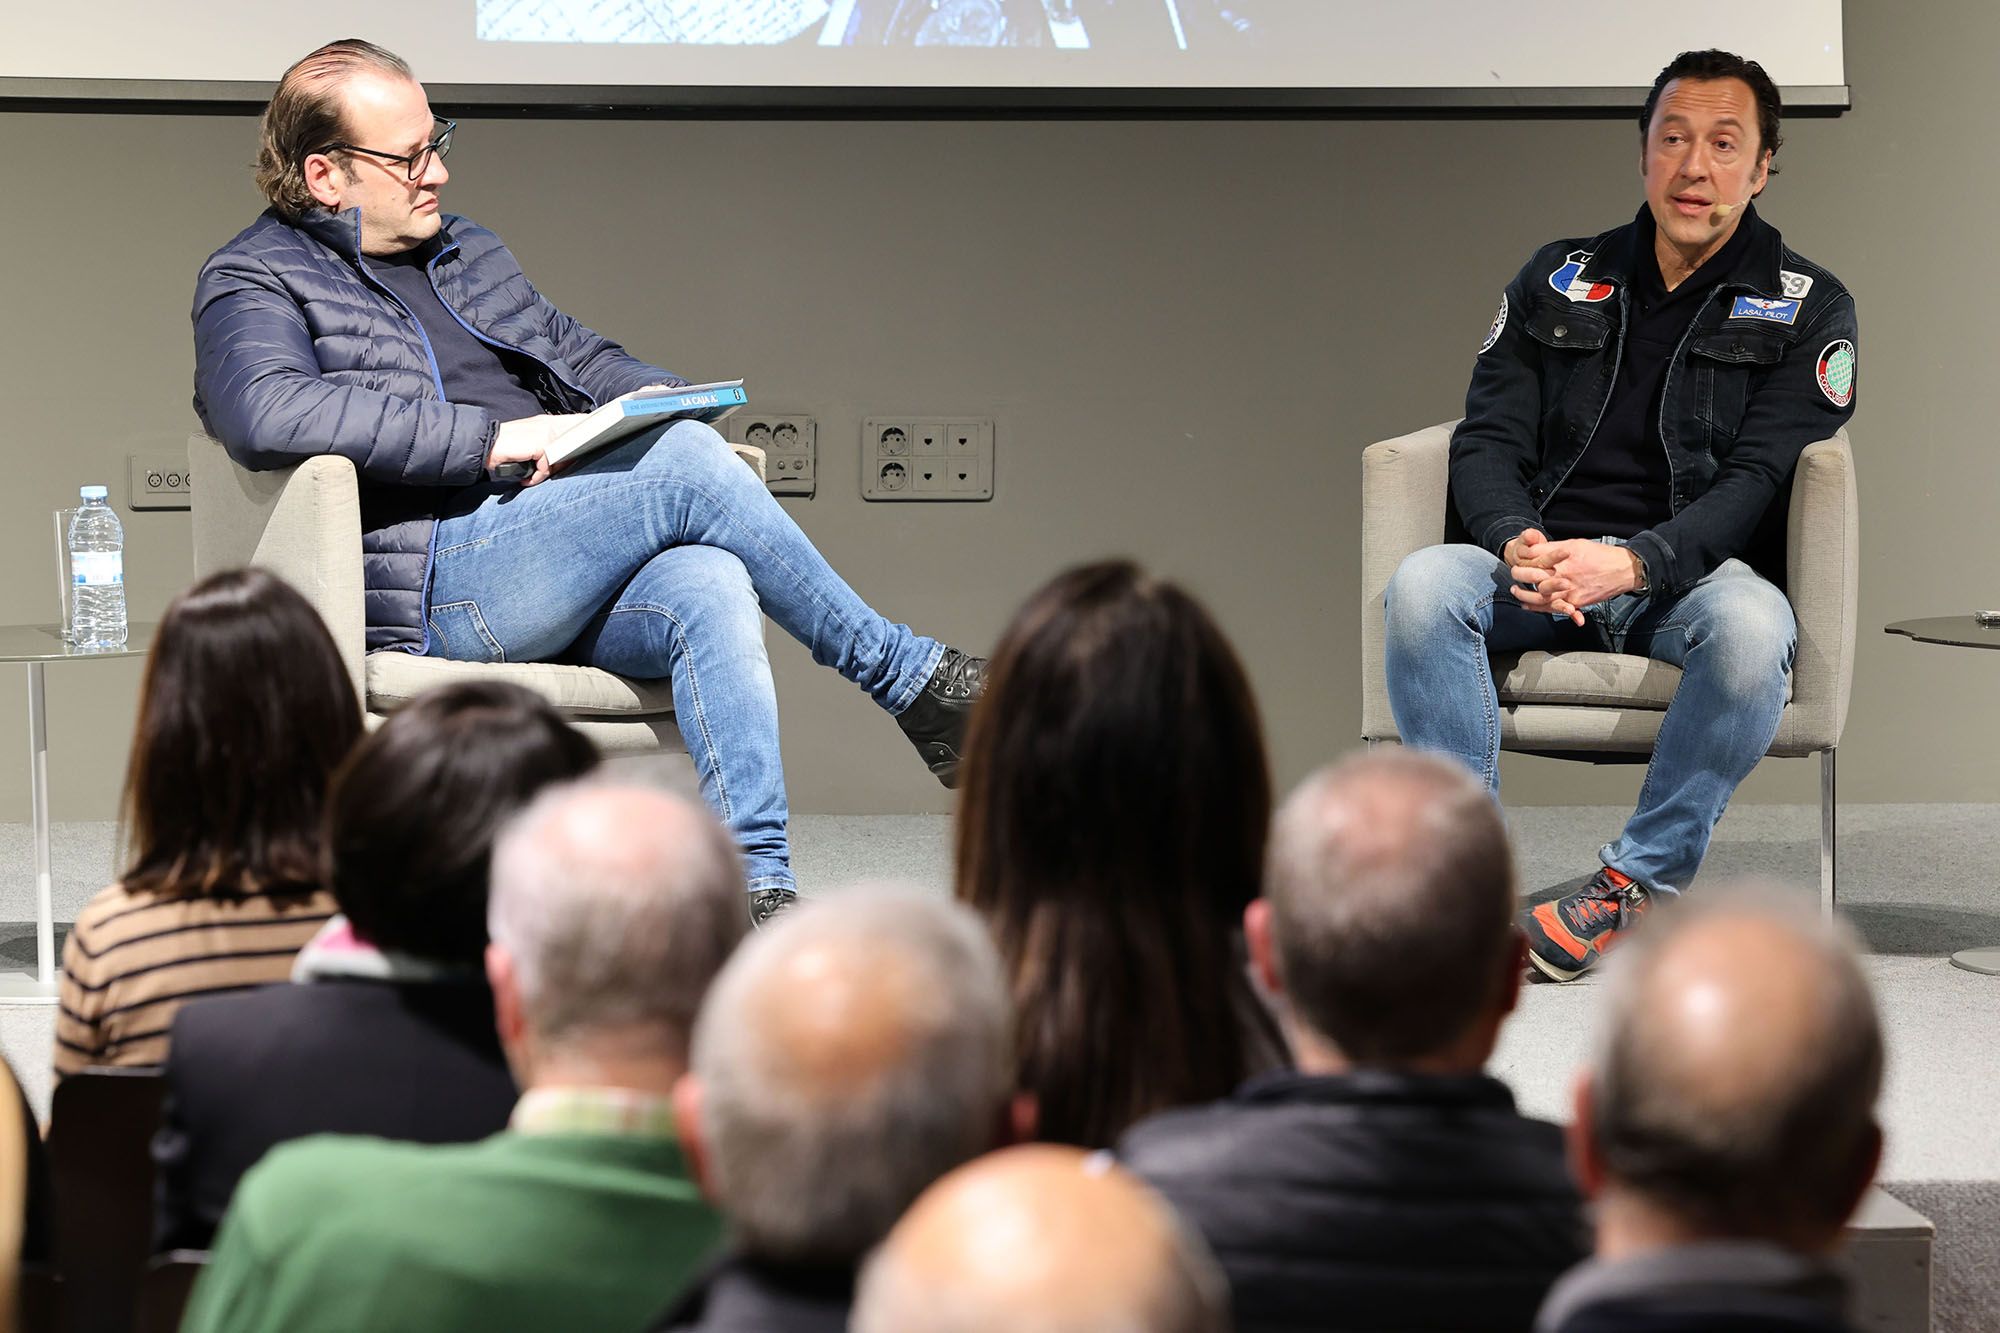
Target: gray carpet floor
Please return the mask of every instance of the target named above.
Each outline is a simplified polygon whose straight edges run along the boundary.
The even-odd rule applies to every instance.
[[[1981,805],[1849,805],[1840,814],[1840,900],[1843,913],[1867,941],[1867,967],[1883,1014],[1890,1060],[1881,1112],[1888,1136],[1881,1182],[1939,1224],[1935,1297],[1938,1329],[2000,1329],[2000,1059],[2000,980],[1952,968],[1946,960],[1953,950],[2000,942],[2000,807]],[[819,895],[864,880],[897,880],[943,894],[950,880],[950,824],[946,816],[804,816],[794,820],[795,863],[805,892]],[[1565,1120],[1569,1084],[1589,1048],[1597,1015],[1595,986],[1589,979],[1569,986],[1529,986],[1493,1064],[1529,1114]],[[1817,892],[1818,810],[1802,806],[1741,806],[1725,817],[1702,877],[1705,884],[1745,875],[1798,884],[1803,895]],[[1594,867],[1593,851],[1613,836],[1628,811],[1610,807],[1540,807],[1511,813],[1524,890],[1534,899],[1568,887]],[[114,831],[108,823],[70,823],[54,828],[56,918],[65,922],[112,876]],[[32,852],[24,825],[0,825],[0,923],[0,968],[32,961]],[[46,1006],[0,1004],[0,1044],[41,1112],[45,1114],[54,1011]]]

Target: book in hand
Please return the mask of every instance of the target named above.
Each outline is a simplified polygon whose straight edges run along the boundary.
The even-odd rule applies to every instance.
[[[623,440],[639,432],[670,420],[691,419],[711,424],[724,418],[747,401],[742,379],[727,382],[636,390],[606,402],[551,440],[545,452],[551,470],[575,458]]]

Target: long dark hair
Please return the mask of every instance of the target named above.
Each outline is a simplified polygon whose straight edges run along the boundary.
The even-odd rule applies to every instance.
[[[121,880],[128,892],[206,895],[249,893],[304,894],[321,886],[320,823],[328,776],[362,732],[360,707],[346,667],[323,621],[301,595],[276,576],[255,568],[224,571],[202,580],[170,603],[148,656],[121,810],[134,858]]]
[[[1038,1097],[1042,1138],[1090,1147],[1108,1146],[1126,1126],[1152,1111],[1224,1096],[1250,1071],[1251,1055],[1237,998],[1246,991],[1235,943],[1243,909],[1258,893],[1272,798],[1257,709],[1241,665],[1216,625],[1190,594],[1125,562],[1106,562],[1068,571],[1038,592],[1016,616],[997,649],[970,727],[956,845],[956,894],[987,918],[1010,973],[1016,1009],[1018,1087]]]
[[[326,812],[327,877],[337,901],[357,933],[374,945],[437,961],[476,964],[487,942],[486,907],[491,847],[502,826],[546,785],[584,775],[598,762],[595,748],[538,695],[510,683],[472,681],[446,685],[418,696],[356,747],[333,776]]]

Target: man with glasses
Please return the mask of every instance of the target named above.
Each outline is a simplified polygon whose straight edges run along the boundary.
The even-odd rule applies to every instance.
[[[579,415],[627,391],[685,381],[638,359],[546,302],[493,232],[439,210],[454,123],[437,119],[405,61],[378,46],[350,38],[312,52],[286,72],[263,116],[257,180],[272,207],[206,262],[194,298],[196,411],[241,466],[272,470],[332,452],[356,464],[361,492],[368,646],[469,661],[579,661],[634,678],[671,678],[678,720],[706,796],[735,837],[749,871],[750,915],[760,923],[795,899],[774,697],[760,610],[893,714],[937,777],[953,786],[964,722],[981,688],[984,662],[882,618],[847,586],[713,429],[674,421],[588,457],[549,483],[548,442]],[[527,471],[521,482],[503,479],[508,464]]]

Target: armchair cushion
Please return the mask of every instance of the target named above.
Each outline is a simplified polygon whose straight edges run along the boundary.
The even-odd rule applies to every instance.
[[[542,696],[567,715],[578,717],[625,717],[671,713],[674,707],[670,682],[633,680],[591,667],[545,663],[468,663],[391,651],[370,654],[365,661],[369,710],[385,714],[395,712],[425,691],[446,683],[477,677],[520,685]]]
[[[1845,432],[1805,448],[1795,471],[1788,515],[1788,584],[1799,631],[1799,646],[1773,756],[1800,756],[1830,749],[1840,740],[1851,691],[1858,578],[1858,505],[1850,444]],[[1505,749],[1570,753],[1643,751],[1649,749],[1663,713],[1679,684],[1679,669],[1641,657],[1598,652],[1528,653],[1495,659]],[[1384,677],[1384,590],[1405,556],[1444,540],[1448,453],[1454,422],[1373,444],[1364,452],[1362,562],[1363,739],[1398,740]]]

